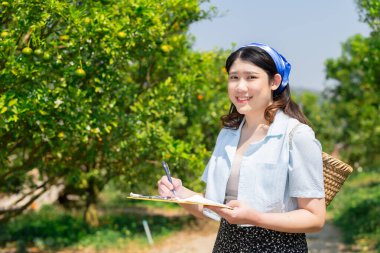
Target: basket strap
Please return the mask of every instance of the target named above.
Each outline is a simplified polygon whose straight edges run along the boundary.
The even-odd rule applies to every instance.
[[[289,150],[292,150],[293,147],[292,142],[293,136],[295,131],[298,126],[302,125],[303,124],[299,122],[299,123],[294,126],[289,133]]]

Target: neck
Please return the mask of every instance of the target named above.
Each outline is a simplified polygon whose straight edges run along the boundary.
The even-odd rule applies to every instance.
[[[263,124],[265,125],[269,125],[269,123],[264,117],[264,112],[260,112],[253,114],[249,114],[245,115],[245,124],[247,129],[256,129],[259,125]]]

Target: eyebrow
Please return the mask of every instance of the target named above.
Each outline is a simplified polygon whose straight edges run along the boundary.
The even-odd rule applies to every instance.
[[[252,71],[243,71],[243,74],[257,74],[258,76],[259,73]],[[239,72],[237,71],[233,71],[228,74],[236,74]]]

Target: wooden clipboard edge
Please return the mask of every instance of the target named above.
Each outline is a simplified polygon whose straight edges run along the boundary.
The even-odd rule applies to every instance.
[[[219,203],[213,204],[207,204],[205,205],[204,203],[189,201],[181,201],[170,199],[160,199],[148,198],[131,196],[127,196],[127,198],[131,199],[142,200],[152,201],[161,202],[175,203],[182,204],[196,204],[206,206],[214,206],[224,208],[233,209],[232,207],[222,204],[217,204]]]

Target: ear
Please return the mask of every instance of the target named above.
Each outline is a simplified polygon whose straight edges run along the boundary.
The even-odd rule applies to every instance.
[[[282,78],[280,74],[275,74],[271,84],[271,90],[278,90],[276,89],[280,86],[282,79]]]

